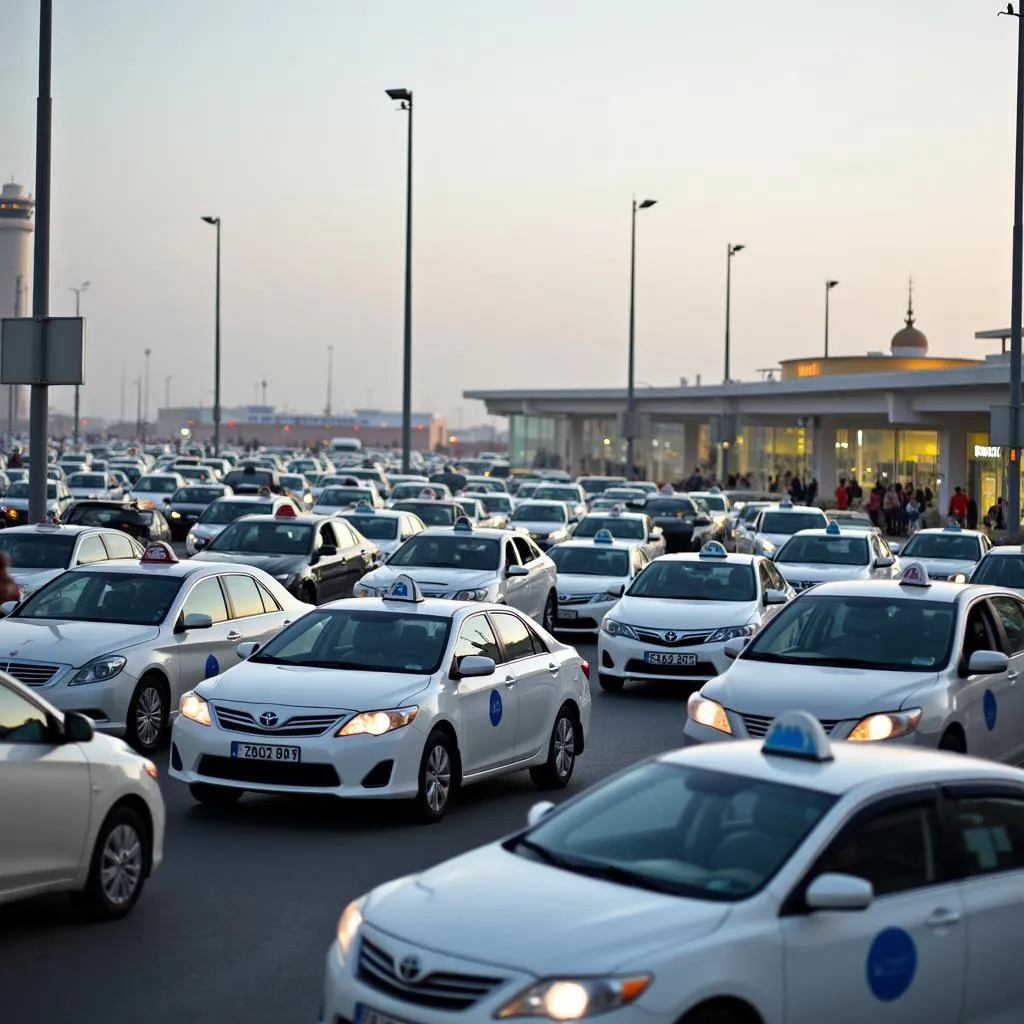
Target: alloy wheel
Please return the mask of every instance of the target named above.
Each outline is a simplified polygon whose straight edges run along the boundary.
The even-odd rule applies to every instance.
[[[100,869],[100,880],[103,893],[112,905],[120,906],[131,900],[143,875],[143,845],[140,837],[132,826],[123,822],[112,829],[106,840],[101,854]]]

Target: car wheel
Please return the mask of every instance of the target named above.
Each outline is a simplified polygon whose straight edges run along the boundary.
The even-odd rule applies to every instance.
[[[205,783],[195,783],[189,785],[190,793],[197,802],[218,807],[226,807],[235,805],[243,794],[243,790]]]
[[[624,678],[608,675],[604,673],[599,673],[598,679],[600,687],[603,691],[613,693],[618,693],[622,691],[624,687]]]
[[[550,633],[554,631],[557,608],[557,598],[554,592],[550,592],[547,598],[542,615],[542,626],[546,631]]]
[[[129,744],[141,753],[150,754],[160,747],[166,738],[169,718],[169,701],[165,684],[154,677],[144,677],[136,688],[128,708],[126,731],[126,738]]]
[[[938,749],[958,754],[966,754],[966,747],[962,738],[954,730],[948,730],[941,738]]]
[[[419,773],[419,787],[414,802],[414,815],[422,824],[439,822],[444,815],[450,802],[456,782],[455,757],[452,741],[442,732],[434,729],[429,735],[423,751]]]
[[[122,806],[114,809],[101,826],[93,851],[89,874],[84,889],[71,895],[74,905],[92,919],[109,920],[122,917],[129,913],[141,894],[149,868],[148,834],[138,813],[127,807]]]
[[[563,789],[571,779],[576,761],[577,727],[575,720],[568,708],[562,707],[556,719],[549,743],[548,760],[542,765],[530,768],[531,779],[538,788],[546,790]]]
[[[317,596],[315,588],[309,583],[303,585],[299,588],[298,599],[309,604],[317,605]]]

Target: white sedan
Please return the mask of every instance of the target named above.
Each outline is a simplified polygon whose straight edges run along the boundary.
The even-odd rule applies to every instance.
[[[793,588],[799,593],[824,582],[860,579],[890,580],[899,577],[902,566],[879,531],[873,528],[866,530],[841,528],[839,522],[833,521],[824,529],[803,530],[791,536],[773,558],[774,564]]]
[[[230,804],[245,791],[325,794],[354,799],[411,799],[420,821],[439,821],[458,787],[494,776],[528,769],[538,787],[556,790],[567,785],[584,744],[590,716],[589,668],[576,652],[509,607],[424,599],[410,576],[399,576],[382,598],[342,600],[315,610],[261,647],[243,644],[238,653],[249,659],[185,693],[172,731],[171,775],[188,784],[196,800]]]

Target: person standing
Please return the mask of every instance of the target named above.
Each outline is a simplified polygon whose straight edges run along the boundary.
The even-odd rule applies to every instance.
[[[968,507],[968,499],[966,494],[964,494],[960,486],[956,486],[949,504],[948,513],[951,519],[961,526],[965,525]]]
[[[966,513],[966,519],[967,527],[973,530],[977,529],[978,523],[978,508],[977,503],[973,496],[968,494],[967,508]]]
[[[840,478],[839,483],[835,491],[836,508],[840,511],[844,511],[848,509],[849,501],[849,494],[846,483],[846,478]]]

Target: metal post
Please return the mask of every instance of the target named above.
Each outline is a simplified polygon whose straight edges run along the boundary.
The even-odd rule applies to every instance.
[[[627,481],[634,481],[635,413],[635,276],[636,254],[636,219],[638,206],[635,197],[632,201],[631,230],[630,290],[628,341],[627,413],[626,422],[626,438],[627,444],[625,474]]]
[[[80,408],[80,386],[76,384],[74,391],[74,415],[73,438],[75,446],[77,447],[79,440]],[[75,293],[75,314],[76,318],[80,318],[80,300],[81,288],[72,289]]]
[[[333,354],[334,346],[330,344],[327,348],[328,354],[327,391],[325,411],[325,416],[330,418],[332,411],[332,387],[333,365]]]
[[[731,344],[730,339],[731,317],[731,265],[733,254],[733,248],[731,243],[727,243],[727,272],[726,305],[725,343],[724,362],[724,370],[723,383],[729,384],[730,379],[730,350]]]
[[[411,378],[412,372],[412,211],[413,193],[412,189],[413,173],[413,96],[410,90],[406,107],[408,115],[406,203],[405,285],[404,304],[403,367],[402,424],[402,461],[403,473],[409,473],[411,464],[412,408]]]
[[[839,281],[835,280],[827,280],[825,285],[826,291],[825,314],[824,351],[824,358],[829,358],[829,315],[830,293],[832,289],[838,285]]]
[[[165,407],[169,410],[171,406],[170,395],[170,387],[173,376],[168,374],[165,379]]]
[[[1021,516],[1021,450],[1019,446],[1021,405],[1022,319],[1022,259],[1024,255],[1024,208],[1024,109],[1024,19],[1018,12],[1018,55],[1016,109],[1014,203],[1014,218],[1012,238],[1011,328],[1010,369],[1010,413],[1011,449],[1007,475],[1008,527],[1012,539],[1020,530]],[[1013,13],[1012,4],[1006,13]]]
[[[137,412],[136,433],[141,439],[142,431],[142,378],[140,377],[135,380],[137,391]]]
[[[36,134],[36,215],[34,247],[32,314],[37,323],[38,364],[43,374],[47,371],[45,319],[48,315],[51,200],[51,141],[52,119],[51,80],[52,56],[52,0],[40,0],[39,65]],[[30,451],[29,490],[29,522],[40,522],[45,518],[47,507],[48,419],[48,384],[31,384],[29,437]]]
[[[143,434],[142,440],[145,444],[147,437],[149,418],[150,374],[150,363],[151,349],[148,348],[144,350],[145,360],[145,380],[144,397]]]
[[[218,216],[216,220],[216,273],[215,296],[215,372],[214,405],[213,411],[214,429],[213,437],[215,457],[220,454],[221,387],[221,220]]]

